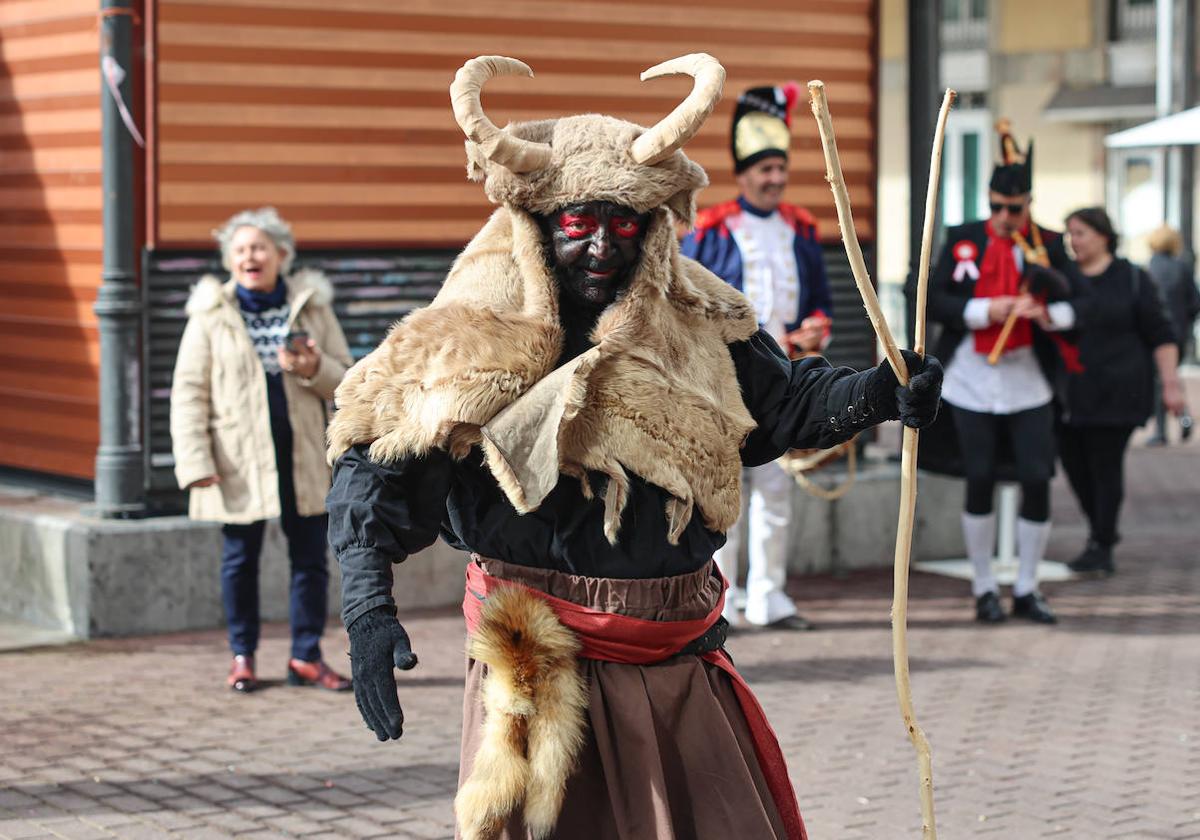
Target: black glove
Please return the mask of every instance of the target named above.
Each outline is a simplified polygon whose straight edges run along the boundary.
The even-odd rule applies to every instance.
[[[1026,276],[1028,280],[1028,289],[1030,293],[1044,295],[1047,301],[1058,301],[1070,299],[1071,295],[1070,283],[1064,275],[1055,269],[1030,262],[1026,267]]]
[[[943,368],[937,358],[929,355],[922,358],[912,351],[900,350],[909,373],[909,386],[901,387],[889,363],[885,360],[878,368],[872,390],[885,399],[894,401],[899,419],[906,426],[918,429],[924,428],[933,423],[939,406],[943,375]]]
[[[392,613],[390,607],[378,607],[359,616],[348,628],[350,641],[353,685],[356,702],[362,718],[379,740],[397,739],[402,735],[404,717],[398,698],[393,666],[402,670],[409,670],[418,664],[407,633]]]

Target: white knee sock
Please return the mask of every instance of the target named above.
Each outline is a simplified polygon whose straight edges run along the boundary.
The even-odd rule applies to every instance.
[[[1013,586],[1013,595],[1019,598],[1036,590],[1038,566],[1043,558],[1051,527],[1050,522],[1035,522],[1018,517],[1016,538],[1019,562],[1017,578]]]
[[[967,553],[973,569],[972,594],[977,598],[985,593],[998,591],[998,586],[991,567],[996,535],[996,517],[994,513],[979,515],[963,512],[962,517],[962,524]]]

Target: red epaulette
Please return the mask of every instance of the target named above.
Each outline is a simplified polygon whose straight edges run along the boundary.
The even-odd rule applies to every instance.
[[[698,238],[702,238],[708,232],[714,230],[721,236],[728,236],[729,232],[725,222],[728,218],[741,212],[741,207],[735,199],[698,211],[694,228]]]
[[[815,217],[810,212],[804,208],[782,202],[778,209],[783,219],[795,229],[798,235],[811,240],[816,240],[818,236],[817,222]]]

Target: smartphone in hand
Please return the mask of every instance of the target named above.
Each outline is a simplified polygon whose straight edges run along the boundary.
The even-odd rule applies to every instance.
[[[301,330],[295,330],[288,333],[285,340],[285,345],[288,350],[292,352],[298,352],[303,348],[307,347],[307,342],[309,338],[307,331]]]

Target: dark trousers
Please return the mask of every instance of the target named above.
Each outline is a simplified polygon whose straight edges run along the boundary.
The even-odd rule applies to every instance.
[[[1053,473],[1054,455],[1054,422],[1052,405],[1047,405],[1007,415],[985,414],[950,405],[962,452],[966,482],[966,511],[974,516],[992,513],[994,488],[996,483],[998,450],[1003,436],[1007,438],[1015,458],[1017,478],[1022,488],[1020,517],[1033,522],[1046,522],[1049,518],[1049,481]]]
[[[282,529],[287,538],[291,572],[290,588],[291,656],[308,662],[321,659],[319,642],[327,617],[328,572],[326,551],[327,531],[327,515],[301,516],[297,513],[293,477],[290,428],[273,428],[278,471]],[[266,522],[259,521],[244,525],[224,525],[221,571],[223,602],[227,620],[230,646],[235,655],[251,655],[256,651],[260,632],[259,587],[259,562]]]
[[[1059,456],[1071,486],[1089,522],[1093,541],[1105,546],[1113,546],[1119,539],[1117,528],[1120,507],[1123,499],[1123,471],[1125,456],[1134,427],[1062,426],[1059,430]]]

